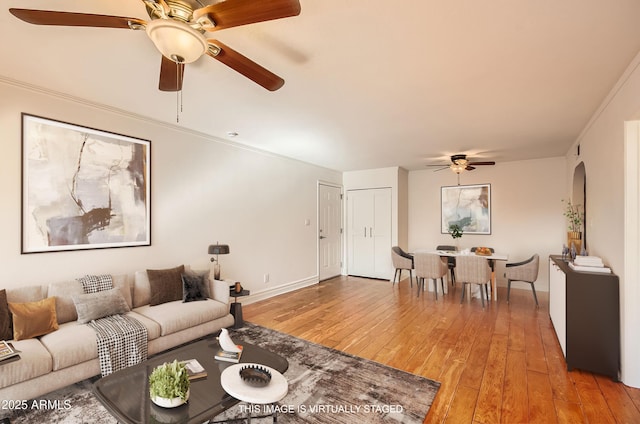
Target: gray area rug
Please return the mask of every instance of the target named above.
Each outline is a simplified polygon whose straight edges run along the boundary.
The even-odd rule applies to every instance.
[[[289,360],[289,368],[284,375],[289,383],[289,393],[279,404],[282,410],[278,415],[278,422],[287,423],[305,422],[312,423],[422,423],[440,387],[440,383],[412,374],[275,331],[247,323],[243,328],[230,332],[235,343],[245,341],[277,353]],[[238,405],[216,418],[237,417],[243,405]]]
[[[246,324],[243,328],[229,331],[233,339],[238,344],[245,342],[257,345],[286,357],[290,367],[284,375],[289,382],[289,394],[276,406],[279,423],[422,423],[434,399],[440,384],[431,380],[316,344],[256,325]],[[118,423],[94,397],[91,391],[93,378],[27,402],[29,407],[26,411],[13,411],[8,417],[0,411],[0,418],[9,417],[12,424],[29,423]],[[241,403],[215,418],[215,421],[230,420],[246,416],[247,406]],[[253,407],[254,416],[272,411]],[[252,423],[273,422],[270,418],[252,419]]]

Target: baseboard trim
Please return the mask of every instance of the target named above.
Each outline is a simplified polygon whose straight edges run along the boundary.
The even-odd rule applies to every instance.
[[[263,290],[257,291],[252,290],[252,294],[246,297],[239,298],[238,301],[240,301],[244,304],[249,304],[270,298],[282,294],[306,287],[314,285],[319,283],[319,278],[317,274],[315,276],[281,285]]]

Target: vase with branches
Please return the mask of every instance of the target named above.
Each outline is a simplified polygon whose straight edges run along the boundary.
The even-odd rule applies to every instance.
[[[563,198],[562,202],[565,203],[565,207],[563,215],[567,218],[568,232],[567,239],[568,237],[568,246],[570,250],[573,246],[577,251],[581,251],[582,237],[581,231],[584,219],[584,213],[581,205],[572,204],[571,200],[565,201]]]
[[[459,243],[459,239],[463,236],[463,231],[459,224],[450,224],[448,228],[448,232],[454,240],[457,249]]]

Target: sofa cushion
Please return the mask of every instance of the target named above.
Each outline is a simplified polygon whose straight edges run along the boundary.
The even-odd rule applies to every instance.
[[[82,324],[97,319],[117,314],[125,313],[129,311],[129,307],[121,293],[120,288],[111,288],[113,289],[93,293],[74,295],[72,298],[77,310],[78,322]]]
[[[56,313],[59,324],[77,320],[77,314],[75,305],[71,296],[84,294],[83,288],[80,282],[76,280],[52,283],[50,283],[48,290],[48,295],[56,298]]]
[[[183,291],[183,295],[182,300],[185,302],[200,301],[205,300],[209,297],[208,286],[203,275],[196,275],[182,274]]]
[[[16,303],[25,302],[32,302],[41,300],[46,297],[46,292],[42,286],[27,286],[23,287],[11,289],[7,289],[7,301]]]
[[[50,355],[46,348],[42,345],[38,339],[29,339],[25,340],[12,342],[14,348],[20,351],[20,360],[0,365],[0,388],[1,388],[44,375],[52,371],[52,360]]]
[[[146,327],[147,331],[147,337],[148,341],[156,339],[161,336],[161,328],[159,324],[155,321],[145,316],[139,314],[134,311],[127,313],[126,315],[136,319],[142,323]]]
[[[14,340],[22,340],[47,334],[58,329],[58,324],[56,314],[55,298],[51,297],[35,302],[15,303],[9,302],[9,308],[12,312],[14,336]]]
[[[12,318],[11,313],[8,307],[7,299],[6,294],[6,290],[2,289],[0,292],[0,340],[9,340],[13,339]]]
[[[75,321],[66,323],[60,325],[58,331],[45,335],[40,338],[41,342],[51,354],[52,360],[52,368],[54,371],[69,367],[98,357],[97,345],[95,331],[87,325],[79,324]]]
[[[161,336],[165,336],[191,327],[211,321],[224,316],[228,313],[228,305],[222,303],[215,300],[207,299],[206,301],[185,303],[181,301],[175,301],[153,306],[147,305],[134,309],[134,312],[149,318],[158,323],[161,329]]]
[[[85,324],[79,324],[75,321],[60,325],[59,330],[41,337],[40,341],[51,354],[53,370],[59,370],[98,358],[96,334],[92,328]],[[160,328],[159,324],[145,317],[130,311],[127,315],[133,317],[139,321],[147,328],[148,340],[152,340],[160,337]]]
[[[148,276],[146,270],[144,271],[136,271],[134,275],[133,298],[133,309],[141,306],[148,305],[150,301],[150,288]]]
[[[182,299],[182,281],[181,277],[184,272],[184,267],[182,264],[181,266],[169,269],[155,270],[147,270],[151,293],[149,303],[153,306],[168,302]]]
[[[114,288],[119,288],[123,297],[127,303],[129,309],[133,309],[132,298],[132,292],[128,277],[124,275],[112,275],[113,284]]]

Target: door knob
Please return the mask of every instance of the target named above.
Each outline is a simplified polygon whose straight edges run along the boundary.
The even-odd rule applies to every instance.
[[[323,236],[319,236],[319,239],[324,239],[327,237]]]

